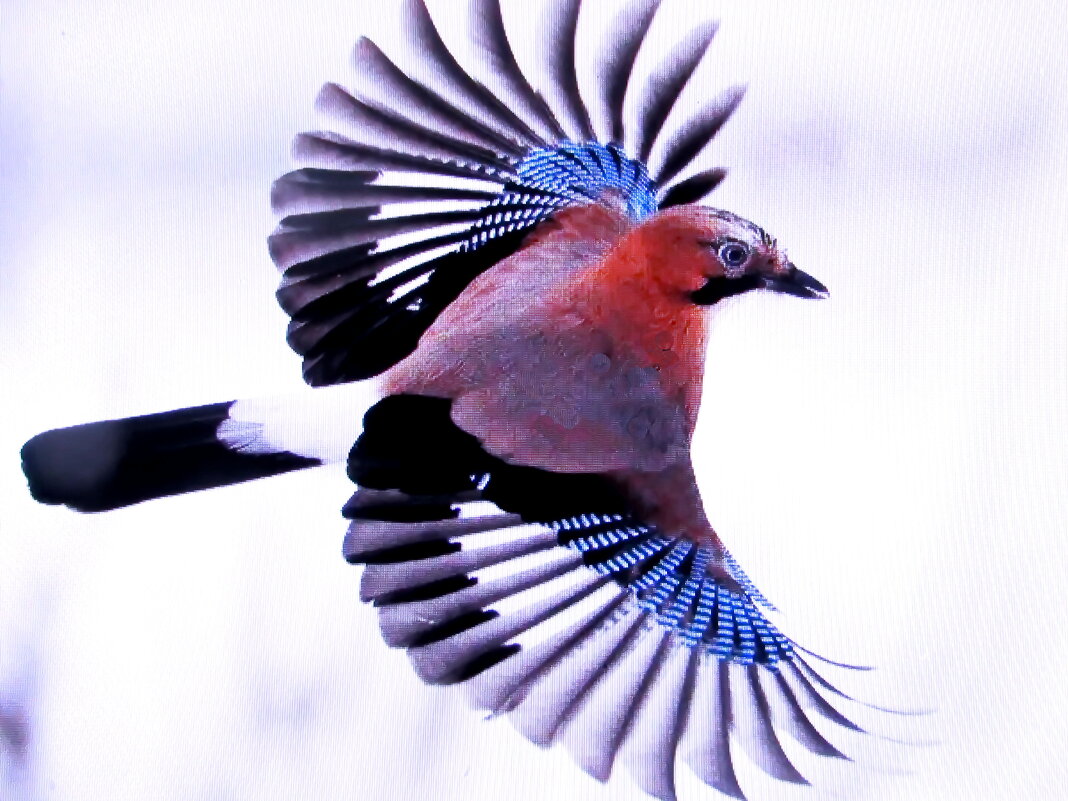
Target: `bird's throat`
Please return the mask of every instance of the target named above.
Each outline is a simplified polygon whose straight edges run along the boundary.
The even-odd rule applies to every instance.
[[[696,424],[708,335],[708,323],[706,311],[690,302],[686,295],[672,290],[655,276],[655,267],[638,254],[628,252],[625,248],[616,248],[570,288],[566,302],[570,313],[578,316],[590,329],[604,332],[606,340],[640,366],[656,368],[664,394],[678,399],[684,404],[692,428]]]

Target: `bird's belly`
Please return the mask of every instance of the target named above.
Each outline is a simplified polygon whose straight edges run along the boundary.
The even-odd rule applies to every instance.
[[[453,400],[453,420],[464,430],[479,438],[488,451],[513,463],[563,472],[601,472],[618,469],[658,470],[688,458],[691,426],[684,392],[666,385],[662,371],[617,347],[594,329],[559,331],[499,329],[478,338],[449,337],[426,343],[415,358],[403,363],[386,378],[387,391],[441,396]]]

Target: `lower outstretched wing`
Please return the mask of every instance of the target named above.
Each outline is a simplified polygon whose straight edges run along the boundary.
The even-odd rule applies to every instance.
[[[787,737],[813,755],[849,761],[834,741],[836,734],[864,731],[839,708],[852,702],[814,667],[815,658],[783,634],[767,617],[773,608],[729,555],[725,557],[734,581],[727,587],[708,570],[717,553],[637,519],[613,484],[598,474],[560,474],[507,464],[483,450],[476,439],[452,424],[448,399],[395,394],[372,407],[349,463],[350,476],[361,485],[343,512],[352,521],[344,545],[346,559],[364,566],[360,597],[378,607],[381,632],[388,645],[406,648],[417,674],[429,684],[462,684],[474,706],[509,718],[526,737],[542,747],[561,742],[584,771],[603,781],[622,762],[642,789],[659,799],[674,799],[677,755],[706,783],[734,798],[745,798],[734,766],[739,752],[775,780],[808,784],[782,744]]]

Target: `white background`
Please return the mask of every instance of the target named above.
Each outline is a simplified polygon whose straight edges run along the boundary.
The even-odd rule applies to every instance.
[[[481,723],[452,692],[424,688],[377,634],[373,612],[358,605],[355,571],[339,558],[348,481],[328,469],[91,516],[35,505],[26,494],[16,455],[22,442],[43,428],[247,396],[301,390],[298,359],[287,350],[264,241],[268,183],[286,169],[289,137],[312,124],[311,102],[321,82],[344,75],[344,57],[359,32],[393,37],[397,1],[276,3],[8,0],[3,24],[0,133],[0,312],[4,423],[0,438],[0,713],[29,732],[24,749],[4,743],[0,797],[19,799],[509,799],[640,797],[623,775],[605,791],[556,752],[538,752],[502,722]],[[852,773],[842,798],[1025,800],[1055,797],[1066,785],[1065,565],[1068,554],[1068,336],[1066,68],[1063,3],[907,2],[892,4],[738,4],[719,10],[724,29],[698,92],[745,78],[750,93],[711,154],[732,173],[712,202],[756,220],[788,245],[794,262],[830,286],[833,298],[817,304],[755,293],[717,309],[697,452],[709,514],[750,574],[782,608],[789,633],[824,651],[881,666],[861,687],[870,698],[938,708],[917,730],[942,742],[913,751],[907,777]],[[682,30],[705,3],[666,1],[665,34]],[[537,17],[538,3],[508,4],[517,32]],[[583,30],[595,38],[606,3],[590,3]],[[683,770],[682,799],[714,797]],[[458,2],[431,4],[443,24],[459,23]],[[795,797],[790,788],[770,785],[751,794],[765,799]]]

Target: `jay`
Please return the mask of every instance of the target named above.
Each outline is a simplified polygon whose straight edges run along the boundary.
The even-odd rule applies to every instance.
[[[677,753],[703,781],[731,797],[744,798],[732,761],[737,747],[777,780],[807,784],[779,742],[783,731],[814,755],[845,759],[824,729],[860,730],[839,708],[847,697],[815,669],[816,656],[783,634],[768,616],[774,609],[730,555],[705,512],[689,452],[699,409],[710,315],[723,299],[758,289],[823,299],[827,289],[792,264],[773,236],[732,213],[699,204],[725,176],[721,169],[697,169],[700,156],[742,97],[732,88],[693,110],[675,106],[713,40],[715,25],[699,23],[666,54],[653,53],[647,39],[659,0],[639,0],[620,11],[595,56],[596,86],[581,88],[574,68],[580,0],[552,2],[537,81],[529,79],[512,51],[499,0],[470,0],[470,34],[478,64],[466,69],[444,42],[422,0],[405,0],[412,55],[394,61],[367,38],[356,43],[349,85],[326,84],[316,102],[325,126],[295,138],[293,154],[300,167],[274,183],[271,204],[280,221],[268,244],[283,278],[277,298],[291,319],[287,340],[302,357],[309,400],[237,401],[48,431],[27,442],[21,456],[32,494],[40,501],[92,512],[343,460],[357,489],[346,505],[345,558],[363,566],[360,596],[377,607],[385,643],[407,649],[416,673],[428,683],[462,685],[475,706],[508,717],[533,743],[564,743],[582,769],[602,781],[623,762],[641,788],[659,799],[674,799]],[[373,378],[379,399],[368,409],[354,390]],[[634,67],[640,56],[653,65],[643,76]]]

